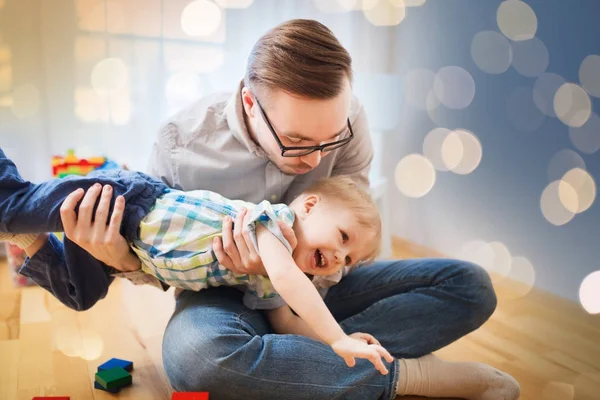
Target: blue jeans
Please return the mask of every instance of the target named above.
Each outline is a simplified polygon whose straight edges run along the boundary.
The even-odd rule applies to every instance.
[[[62,232],[63,228],[60,213],[60,208],[65,198],[79,187],[86,190],[96,183],[104,185],[109,184],[113,187],[113,196],[110,207],[111,214],[117,195],[124,195],[126,202],[121,228],[121,233],[129,242],[137,238],[139,223],[155,203],[156,198],[169,189],[165,184],[143,173],[118,170],[102,170],[93,172],[85,177],[71,176],[36,184],[23,180],[14,164],[0,148],[0,232],[23,233]],[[99,300],[105,297],[109,286],[114,278],[110,274],[115,270],[95,258],[66,237],[62,244],[55,236],[51,235],[45,245],[31,258],[27,260],[19,272],[50,292],[65,305],[76,310],[85,310],[92,306]]]
[[[242,305],[242,294],[232,288],[219,287],[197,292],[183,292],[177,300],[176,309],[167,327],[163,341],[163,363],[170,382],[177,391],[209,391],[212,400],[239,399],[274,399],[347,400],[394,399],[399,373],[398,359],[388,365],[389,375],[381,375],[368,360],[357,359],[356,367],[350,368],[326,345],[306,337],[274,334],[266,318],[260,311],[251,310]],[[415,259],[411,260],[383,261],[353,271],[327,292],[325,303],[346,333],[363,332],[372,334],[396,358],[416,358],[442,348],[481,326],[492,314],[496,306],[496,296],[488,274],[484,269],[471,263],[449,259]]]

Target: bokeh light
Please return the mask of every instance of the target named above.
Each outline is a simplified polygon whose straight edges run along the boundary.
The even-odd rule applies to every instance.
[[[410,105],[419,109],[426,109],[427,98],[432,90],[435,77],[434,72],[426,69],[414,69],[407,73],[404,79],[404,90],[405,98]]]
[[[557,116],[562,122],[571,127],[580,127],[586,123],[591,114],[591,101],[584,89],[577,85],[572,83],[564,83],[557,91],[554,98],[554,109]]]
[[[80,333],[76,326],[67,326],[69,325],[60,327],[55,331],[54,336],[54,344],[56,348],[64,354],[69,357],[77,357],[81,354],[82,346],[82,342]]]
[[[320,11],[326,13],[338,13],[347,12],[353,10],[358,10],[362,9],[362,0],[312,0],[314,6]]]
[[[463,129],[458,129],[449,133],[445,138],[442,144],[441,152],[444,165],[451,171],[458,174],[463,175],[469,174],[475,170],[481,162],[482,156],[482,147],[480,141],[474,133]]]
[[[492,74],[500,74],[508,70],[512,60],[512,49],[510,44],[506,37],[495,31],[483,31],[477,33],[473,38],[471,45],[471,55],[476,65],[484,72]]]
[[[541,210],[544,217],[548,222],[556,226],[560,226],[565,224],[572,220],[576,213],[568,210],[562,203],[559,196],[560,179],[552,182],[546,187],[542,193],[540,201]],[[568,197],[573,197],[578,195],[575,189],[563,183],[562,189],[563,196],[567,196],[568,191]]]
[[[189,3],[184,9],[181,15],[181,26],[183,31],[188,35],[194,37],[206,37],[216,32],[221,24],[223,16],[220,8],[213,2],[206,0],[196,0]]]
[[[537,30],[537,18],[535,13],[529,5],[519,0],[506,0],[501,3],[497,12],[497,23],[502,33],[508,38],[514,41],[519,41],[532,39],[535,35]]]
[[[548,165],[547,173],[549,182],[562,179],[567,172],[574,168],[580,168],[585,169],[586,165],[584,159],[576,152],[570,149],[562,149],[555,154],[551,159]]]
[[[499,241],[494,241],[489,243],[489,247],[492,249],[494,257],[493,258],[493,263],[490,270],[495,273],[502,277],[506,277],[509,275],[512,263],[512,257],[510,252],[507,246],[503,243]]]
[[[458,66],[448,66],[440,69],[435,77],[433,86],[435,94],[441,103],[447,107],[453,109],[464,109],[470,105],[475,95],[475,83],[470,73]]]
[[[196,73],[185,71],[173,74],[168,80],[166,84],[165,93],[168,103],[172,112],[184,108],[201,97],[204,90],[203,84],[201,78]]]
[[[107,58],[97,63],[94,67],[91,74],[91,85],[99,93],[114,91],[121,89],[126,85],[128,77],[127,67],[121,59],[117,58]]]
[[[253,0],[215,0],[218,5],[222,8],[226,8],[241,9],[248,8],[255,1]]]
[[[86,88],[78,87],[75,91],[75,114],[81,121],[88,122],[108,122],[110,118],[110,109],[108,103],[105,98],[101,98],[97,92],[91,88]]]
[[[539,110],[544,114],[551,117],[556,117],[556,114],[554,110],[554,98],[556,93],[561,86],[566,83],[565,79],[554,73],[544,73],[537,78],[533,89],[533,95],[534,101]]]
[[[17,87],[12,94],[12,102],[11,111],[18,119],[24,119],[33,117],[38,112],[41,101],[39,90],[32,84],[24,84],[24,85]]]
[[[119,92],[111,92],[108,98],[110,114],[110,119],[113,124],[118,125],[125,125],[129,122],[131,118],[132,108],[132,103],[128,91],[121,91]]]
[[[430,161],[425,157],[419,154],[410,154],[400,160],[395,169],[395,182],[400,192],[409,197],[416,198],[422,197],[428,193],[432,188],[436,179],[436,174],[435,169]]]
[[[449,171],[446,166],[442,157],[442,146],[446,138],[451,132],[448,128],[439,127],[432,130],[427,134],[423,142],[423,154],[432,164],[437,171]],[[462,155],[462,148],[461,153]]]
[[[216,71],[224,65],[225,57],[225,51],[221,46],[199,45],[194,46],[179,44],[169,44],[164,50],[166,67],[169,72],[192,71],[201,74],[208,73]]]
[[[600,313],[600,271],[595,271],[586,276],[583,280],[580,286],[579,291],[579,297],[581,304],[586,311],[591,314],[596,314]]]
[[[518,282],[512,285],[506,296],[507,298],[514,299],[520,298],[526,296],[531,291],[534,286],[536,277],[534,266],[532,264],[526,257],[518,256],[512,258],[510,270],[507,276],[508,279]]]
[[[363,13],[369,22],[376,26],[395,26],[402,22],[405,17],[406,10],[403,0],[380,0],[372,7],[363,9]]]
[[[579,72],[579,76],[580,82],[584,89],[591,95],[595,97],[600,97],[600,55],[588,55],[583,61],[580,67]]]
[[[515,87],[509,96],[507,103],[507,111],[509,119],[518,130],[528,132],[537,130],[542,124],[546,116],[544,116],[534,102],[533,93],[532,89],[527,87]]]
[[[546,384],[540,395],[540,400],[573,400],[575,395],[575,391],[574,386],[570,384],[562,382],[557,382],[553,381]]]
[[[465,243],[462,247],[457,255],[459,259],[461,259],[472,262],[482,267],[489,272],[493,282],[495,284],[501,281],[509,275],[512,263],[512,257],[508,248],[504,243],[497,241],[489,242],[479,239]]]
[[[573,168],[565,174],[559,184],[559,198],[564,207],[569,211],[575,213],[581,213],[587,210],[593,203],[596,197],[596,185],[592,176],[586,171],[580,168]]]
[[[432,122],[439,126],[443,124],[441,122],[442,112],[439,100],[432,89],[429,93],[426,98],[426,110],[428,115]]]
[[[81,329],[81,347],[79,355],[82,359],[90,361],[98,359],[102,354],[104,347],[104,343],[101,337],[97,332],[87,329]]]
[[[549,62],[549,53],[544,43],[536,37],[530,40],[514,42],[511,44],[512,52],[512,66],[522,75],[528,77],[535,77],[539,76],[545,72]]]
[[[587,122],[580,127],[569,127],[569,134],[571,141],[576,148],[583,153],[592,154],[600,149],[600,118],[597,114],[592,112]]]

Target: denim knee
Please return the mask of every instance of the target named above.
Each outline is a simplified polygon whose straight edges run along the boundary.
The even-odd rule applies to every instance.
[[[177,391],[212,391],[211,383],[215,381],[213,374],[216,369],[210,361],[213,357],[209,347],[214,346],[213,337],[195,329],[188,329],[180,320],[174,319],[169,323],[163,339],[162,351],[164,368],[170,384]]]
[[[470,303],[468,321],[472,325],[474,329],[479,327],[489,319],[497,307],[497,298],[489,273],[482,267],[474,263],[466,261],[459,261],[458,268],[460,272],[461,280],[461,286],[466,288],[463,295],[467,297]]]

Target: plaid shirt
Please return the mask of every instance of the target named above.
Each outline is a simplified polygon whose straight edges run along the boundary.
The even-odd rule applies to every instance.
[[[277,223],[278,219],[292,227],[294,220],[294,215],[291,209],[283,203],[273,205],[266,201],[254,204],[238,200],[230,200],[214,192],[203,190],[185,192],[176,190],[172,190],[157,199],[153,208],[140,224],[139,237],[130,245],[141,261],[143,271],[174,287],[196,291],[209,287],[224,285],[237,287],[245,292],[244,299],[245,306],[255,309],[274,309],[286,304],[273,287],[268,277],[259,275],[236,274],[220,265],[212,249],[213,237],[221,236],[223,219],[227,216],[235,218],[239,209],[248,208],[251,212],[251,217],[245,222],[250,231],[253,242],[258,251],[255,227],[256,222],[260,222],[271,232],[277,236],[291,253],[291,246],[285,239]]]

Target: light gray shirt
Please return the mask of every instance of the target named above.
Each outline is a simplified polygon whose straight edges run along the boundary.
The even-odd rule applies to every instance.
[[[306,174],[293,176],[282,173],[267,157],[264,151],[251,138],[244,122],[244,112],[241,96],[242,82],[234,94],[217,94],[205,97],[170,118],[159,132],[153,147],[148,169],[149,174],[158,178],[171,187],[187,191],[201,189],[213,191],[233,200],[238,199],[254,203],[267,200],[273,203],[289,203],[312,183],[322,177],[338,175],[351,175],[355,181],[365,189],[369,186],[368,174],[373,155],[373,150],[365,110],[356,98],[352,99],[349,117],[355,137],[346,145],[329,153],[316,168]],[[314,277],[313,282],[323,297],[327,288],[336,283],[352,269],[347,267],[341,272],[325,277]]]

